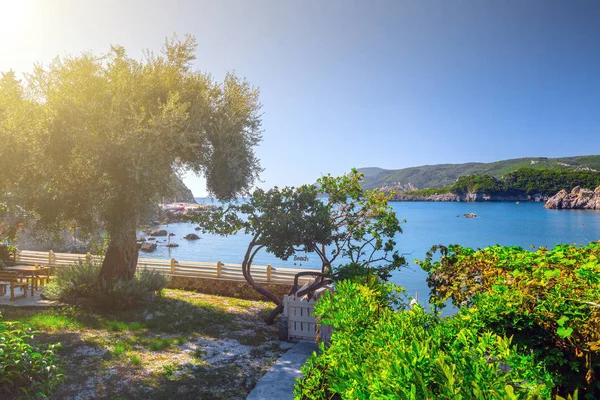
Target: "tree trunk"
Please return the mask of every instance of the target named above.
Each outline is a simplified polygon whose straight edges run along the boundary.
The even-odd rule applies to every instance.
[[[135,274],[138,258],[138,251],[136,239],[136,218],[130,215],[121,220],[120,224],[112,226],[109,230],[110,239],[107,250],[100,273],[99,278],[103,280],[111,280],[115,278],[121,280],[127,281],[133,279]]]
[[[256,291],[275,303],[277,305],[281,304],[282,300],[277,296],[267,289],[258,284],[253,278],[251,274],[251,268],[254,257],[258,251],[264,247],[264,245],[256,245],[256,239],[259,235],[257,234],[249,245],[246,252],[244,259],[242,263],[242,269],[243,275],[248,284],[250,284]]]

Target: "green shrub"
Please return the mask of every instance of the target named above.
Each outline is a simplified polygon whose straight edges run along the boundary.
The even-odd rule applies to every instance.
[[[109,310],[117,309],[121,310],[133,308],[143,305],[155,294],[159,294],[166,286],[168,282],[165,276],[157,272],[149,270],[140,270],[131,281],[100,281],[98,277],[101,266],[97,264],[80,264],[58,270],[56,275],[46,287],[43,292],[44,296],[50,299],[66,302],[71,302],[79,298],[89,299],[91,305],[97,308]]]
[[[600,305],[600,244],[592,243],[586,246],[557,245],[552,251],[542,247],[536,251],[530,251],[517,247],[492,246],[478,251],[456,245],[447,247],[435,246],[443,252],[440,261],[432,261],[433,251],[420,265],[429,273],[428,282],[433,294],[431,301],[441,306],[450,298],[455,305],[463,307],[457,318],[467,318],[473,328],[513,337],[515,342],[530,349],[538,361],[543,362],[554,377],[560,395],[572,393],[576,390],[586,398],[595,399],[600,398]]]
[[[27,398],[38,397],[45,397],[56,385],[60,380],[62,376],[57,365],[56,349],[61,345],[51,344],[45,347],[40,347],[31,342],[33,337],[37,332],[16,323],[4,322],[0,313],[0,399],[5,395],[9,398],[21,395]]]
[[[550,397],[553,383],[549,374],[528,355],[521,352],[511,343],[511,339],[488,332],[480,333],[462,319],[441,319],[417,306],[411,310],[394,311],[389,307],[382,307],[380,290],[349,281],[342,281],[337,285],[335,295],[325,294],[315,307],[315,315],[320,316],[321,322],[335,326],[329,348],[321,347],[321,355],[314,354],[302,369],[303,377],[295,386],[295,398],[302,399],[460,399],[543,399]]]
[[[16,251],[16,247],[12,245],[10,245],[0,244],[0,262],[12,261],[13,259],[14,252]]]
[[[78,264],[68,267],[56,268],[55,276],[45,287],[43,293],[48,299],[55,300],[68,301],[74,298],[88,298],[92,296],[94,292],[98,290],[98,275],[100,270],[100,266],[95,264]]]

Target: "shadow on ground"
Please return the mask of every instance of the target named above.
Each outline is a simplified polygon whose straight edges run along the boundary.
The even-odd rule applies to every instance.
[[[282,352],[275,327],[266,325],[262,319],[272,308],[270,304],[168,289],[165,294],[143,309],[119,312],[103,312],[81,307],[32,308],[0,307],[4,320],[11,321],[18,320],[41,332],[33,339],[40,343],[62,343],[59,353],[66,379],[50,398],[111,399],[125,398],[130,399],[244,399],[271,364]]]

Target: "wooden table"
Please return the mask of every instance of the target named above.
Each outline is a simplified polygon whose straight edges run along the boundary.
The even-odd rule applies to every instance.
[[[20,276],[27,279],[31,279],[31,296],[35,295],[34,294],[34,287],[36,291],[38,288],[38,283],[40,279],[44,279],[47,281],[49,280],[51,268],[43,266],[19,265],[18,265],[5,268],[10,271],[18,271]]]

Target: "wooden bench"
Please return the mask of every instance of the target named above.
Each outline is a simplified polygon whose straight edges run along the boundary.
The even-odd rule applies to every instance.
[[[17,272],[13,271],[0,270],[0,294],[4,296],[7,292],[7,289],[10,285],[10,294],[11,292],[10,300],[14,300],[23,297],[27,297],[27,291],[29,284],[26,279],[24,283],[20,281],[24,278]],[[23,290],[23,295],[19,296],[14,296],[15,288],[19,288]]]

